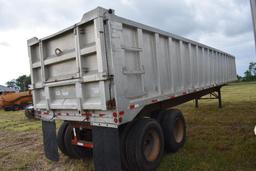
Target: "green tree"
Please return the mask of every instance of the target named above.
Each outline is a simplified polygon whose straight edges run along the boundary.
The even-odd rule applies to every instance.
[[[245,71],[243,80],[246,81],[251,81],[256,80],[256,62],[250,62],[249,65],[248,69],[249,70]]]
[[[16,81],[14,78],[13,80],[9,81],[6,83],[7,87],[12,88],[16,89],[15,88],[17,87],[16,82]]]
[[[237,75],[237,79],[238,81],[242,81],[242,77],[239,75]]]
[[[23,75],[19,77],[16,79],[16,84],[20,89],[22,91],[27,91],[29,87],[30,83],[31,85],[31,80],[30,76]]]
[[[29,87],[29,86],[31,83],[31,77],[29,76],[23,75],[21,76],[20,76],[16,79],[14,79],[10,81],[9,80],[6,84],[8,87],[15,88],[15,89],[18,88],[21,90],[19,91],[27,91]]]
[[[244,73],[245,77],[244,75],[244,81],[250,81],[254,80],[254,76],[252,74],[250,70],[248,70]]]
[[[249,65],[249,71],[254,75],[252,76],[256,76],[256,62],[250,62]]]

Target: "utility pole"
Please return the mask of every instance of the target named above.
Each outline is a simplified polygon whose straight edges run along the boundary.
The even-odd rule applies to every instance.
[[[255,47],[256,45],[256,0],[250,0],[251,7],[252,17],[253,23],[254,33]]]

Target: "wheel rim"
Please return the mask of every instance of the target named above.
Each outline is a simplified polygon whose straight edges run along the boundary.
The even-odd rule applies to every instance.
[[[174,130],[173,131],[174,137],[177,143],[179,143],[183,140],[184,134],[184,123],[182,119],[181,118],[177,118],[175,124]]]
[[[161,147],[160,138],[157,131],[153,129],[151,129],[146,132],[146,133],[143,140],[143,150],[145,158],[149,161],[153,161],[156,160],[160,152]]]

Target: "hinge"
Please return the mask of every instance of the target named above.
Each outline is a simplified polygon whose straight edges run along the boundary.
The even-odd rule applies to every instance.
[[[116,103],[115,98],[108,100],[107,103],[107,107],[110,111],[110,109],[115,109],[116,107]]]
[[[73,33],[75,36],[77,33],[77,31],[75,27]]]
[[[104,25],[106,25],[108,21],[108,19],[104,19],[103,22]]]
[[[113,79],[114,77],[114,75],[110,74],[103,74],[102,77],[109,79]]]

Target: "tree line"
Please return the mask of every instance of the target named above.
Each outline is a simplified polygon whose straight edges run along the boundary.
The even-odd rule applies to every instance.
[[[23,75],[21,77],[20,75],[17,79],[13,79],[7,82],[6,83],[7,87],[12,88],[16,90],[22,91],[26,91],[28,90],[30,85],[31,85],[31,76]]]
[[[244,73],[244,77],[242,77],[238,75],[237,77],[239,81],[256,81],[256,62],[250,62],[249,64],[248,71],[247,69]]]

